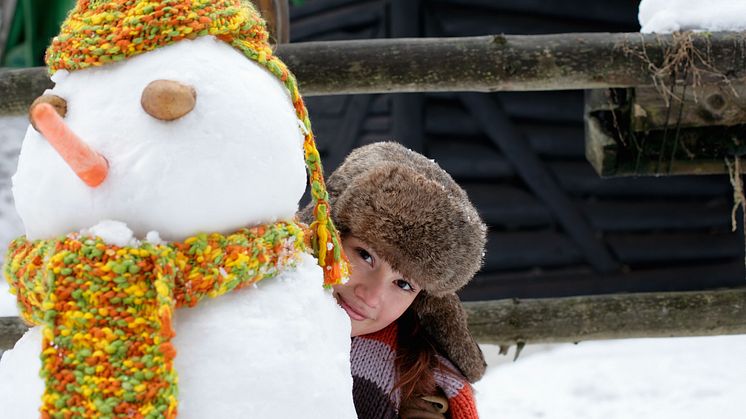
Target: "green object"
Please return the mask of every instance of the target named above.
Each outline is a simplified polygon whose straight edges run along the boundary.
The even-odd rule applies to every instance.
[[[59,32],[60,26],[70,10],[75,4],[75,0],[17,0],[15,9],[4,48],[0,49],[4,53],[0,58],[0,66],[7,67],[20,67],[43,66],[45,51],[51,40]]]

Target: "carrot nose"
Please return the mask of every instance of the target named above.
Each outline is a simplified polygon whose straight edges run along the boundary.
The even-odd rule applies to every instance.
[[[35,126],[43,135],[82,181],[91,187],[96,187],[104,181],[108,174],[108,163],[106,159],[87,145],[70,129],[52,106],[46,103],[40,103],[31,109],[30,114]]]

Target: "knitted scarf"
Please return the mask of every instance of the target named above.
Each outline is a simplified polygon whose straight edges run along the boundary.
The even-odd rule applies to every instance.
[[[397,376],[395,362],[397,354],[397,325],[395,321],[389,326],[378,332],[353,338],[351,352],[351,370],[353,378],[353,397],[359,419],[397,418],[400,402],[399,390],[392,392]],[[463,376],[452,372],[457,370],[446,358],[437,355],[442,367],[434,371],[437,386],[442,389],[449,403],[448,416],[453,419],[477,419],[478,415],[471,386]]]
[[[173,336],[172,315],[174,308],[194,305],[208,297],[215,297],[273,276],[296,263],[307,247],[303,225],[282,222],[241,230],[231,235],[205,234],[162,245],[144,242],[138,247],[120,247],[106,244],[99,238],[84,237],[74,234],[50,240],[27,241],[23,236],[10,244],[4,269],[5,276],[17,298],[22,317],[31,324],[43,326],[41,374],[46,384],[41,410],[43,418],[97,417],[174,418],[177,412],[177,376],[172,365],[176,352],[171,342]]]

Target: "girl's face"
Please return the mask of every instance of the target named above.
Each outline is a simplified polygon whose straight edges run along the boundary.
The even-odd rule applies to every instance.
[[[420,286],[405,278],[391,267],[388,262],[379,257],[372,248],[362,241],[349,235],[342,240],[344,250],[350,262],[352,271],[348,283],[334,286],[334,295],[338,303],[348,314],[352,322],[352,336],[358,336],[379,331],[398,319],[411,304],[420,291]]]

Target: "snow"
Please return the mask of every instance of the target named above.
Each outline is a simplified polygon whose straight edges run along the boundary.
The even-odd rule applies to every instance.
[[[81,233],[84,236],[94,237],[98,236],[107,243],[122,247],[128,246],[133,247],[138,247],[139,243],[134,237],[132,230],[127,227],[126,223],[114,220],[102,220],[91,228],[82,230]]]
[[[551,350],[520,357],[515,363],[504,363],[489,367],[485,377],[475,385],[480,416],[485,419],[507,418],[512,419],[554,418],[597,419],[696,419],[708,417],[723,419],[743,418],[746,407],[746,363],[741,361],[746,350],[746,336],[718,336],[713,337],[644,339],[586,342],[575,345],[557,345]]]
[[[266,223],[293,217],[306,185],[301,131],[287,91],[276,77],[224,42],[205,36],[193,41],[187,40],[115,64],[69,73],[58,71],[53,78],[57,85],[50,92],[65,99],[69,107],[65,121],[74,132],[109,161],[110,174],[100,187],[90,188],[80,180],[40,134],[33,129],[27,131],[13,184],[16,206],[30,239],[47,238],[90,227],[102,220],[111,219],[126,223],[138,239],[155,229],[164,240],[180,240],[198,231],[229,233],[248,224]],[[194,86],[197,96],[195,110],[175,121],[167,122],[154,119],[142,109],[140,99],[144,86],[157,79],[169,79]]]
[[[703,31],[746,31],[746,1],[742,0],[641,0],[638,17],[643,33],[667,33],[692,30]]]

